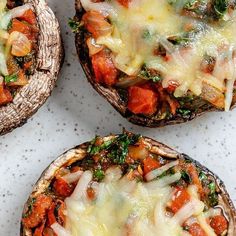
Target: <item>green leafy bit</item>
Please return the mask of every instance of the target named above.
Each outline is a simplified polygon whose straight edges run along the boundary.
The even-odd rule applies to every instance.
[[[128,153],[128,149],[129,145],[134,145],[139,140],[140,136],[141,135],[139,135],[123,133],[113,139],[105,141],[100,145],[96,145],[96,142],[99,137],[95,137],[95,138],[90,144],[88,147],[87,152],[91,155],[95,155],[99,153],[104,150],[108,152],[107,156],[112,159],[114,163],[120,164],[124,163],[126,157]]]
[[[217,15],[217,16],[221,18],[226,12],[227,8],[228,5],[227,0],[215,0],[214,3],[214,9]]]
[[[182,170],[181,173],[181,177],[186,183],[190,183],[191,181],[191,179],[189,175],[186,171]]]
[[[103,142],[103,144],[96,146],[98,145],[95,145],[96,142],[99,137],[95,137],[92,141],[88,147],[87,152],[92,155],[95,155],[99,153],[103,150],[106,149],[112,144],[113,140],[110,140]]]
[[[144,31],[143,29],[142,38],[146,40],[150,40],[152,37],[152,36],[151,32],[147,29],[145,29]]]
[[[177,110],[177,114],[178,112],[181,116],[186,117],[187,117],[191,115],[191,110],[183,108],[180,108]]]
[[[119,164],[123,164],[128,153],[128,149],[129,145],[134,145],[139,140],[140,136],[141,135],[136,135],[134,134],[130,135],[125,133],[120,135],[113,141],[113,142],[111,146],[109,148],[109,152],[108,157],[110,157],[113,161],[115,163]]]
[[[27,209],[26,213],[23,214],[23,218],[25,218],[29,216],[32,212],[34,203],[35,203],[36,199],[37,198],[32,198],[29,203],[28,205],[28,209]]]
[[[99,181],[103,180],[103,179],[105,176],[105,174],[103,170],[99,169],[98,169],[96,170],[95,170],[93,174],[95,179]]]
[[[16,82],[18,78],[18,75],[16,74],[11,74],[13,75],[8,75],[4,77],[4,79],[5,83]]]
[[[151,80],[154,82],[157,82],[161,80],[161,78],[159,74],[155,73],[151,73],[151,72],[146,66],[145,64],[142,68],[142,69],[139,74],[139,76],[143,77],[144,79]]]
[[[79,32],[79,28],[82,26],[81,22],[79,22],[71,18],[69,18],[68,24],[70,28],[71,28],[73,33],[78,33]]]

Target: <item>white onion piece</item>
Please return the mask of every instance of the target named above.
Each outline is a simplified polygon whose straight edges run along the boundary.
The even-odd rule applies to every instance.
[[[7,67],[5,55],[4,55],[2,47],[0,45],[0,73],[5,76],[9,74]]]
[[[97,11],[101,13],[106,17],[109,15],[113,16],[117,16],[117,12],[115,10],[112,5],[106,2],[101,2],[95,3],[97,2],[93,2],[90,0],[81,0],[81,3],[83,7],[86,11],[92,10]]]
[[[235,79],[230,79],[232,80],[227,80],[226,83],[225,101],[225,111],[229,111],[232,103],[233,93]]]
[[[57,235],[58,236],[71,236],[71,233],[70,233],[63,227],[58,223],[56,222],[57,223],[53,223],[51,226],[51,227],[53,230]]]
[[[24,4],[24,5],[17,7],[16,7],[4,14],[0,22],[0,28],[4,29],[6,30],[10,22],[13,18],[16,18],[22,16],[27,10],[31,9],[31,4]]]
[[[202,211],[203,213],[204,207],[204,203],[198,200],[194,199],[192,199],[187,203],[174,215],[173,219],[176,220],[181,226],[189,217],[199,215]]]
[[[63,176],[62,175],[62,179],[63,179],[68,183],[72,183],[78,181],[83,173],[83,171],[79,171],[81,170],[78,171],[73,173],[69,173]]]
[[[165,176],[158,180],[153,181],[146,184],[146,187],[151,190],[154,189],[158,188],[156,187],[162,188],[171,184],[179,180],[180,180],[181,176],[181,174],[182,173],[178,172],[172,175]]]
[[[179,164],[179,161],[177,160],[175,161],[173,161],[157,169],[151,171],[147,174],[145,176],[146,180],[149,181],[153,180],[154,179],[162,174],[166,171],[175,166]]]
[[[205,217],[209,218],[212,217],[216,216],[221,215],[222,210],[219,208],[211,208],[206,212],[205,213]]]
[[[105,175],[104,182],[106,182],[106,183],[118,181],[122,176],[122,172],[119,166],[118,168],[117,166],[115,167],[111,167],[106,170]]]
[[[73,194],[72,192],[71,198],[75,199],[76,200],[80,200],[84,198],[87,199],[87,195],[86,190],[87,192],[88,185],[92,179],[93,176],[91,171],[85,171],[81,176],[78,183],[75,188]]]

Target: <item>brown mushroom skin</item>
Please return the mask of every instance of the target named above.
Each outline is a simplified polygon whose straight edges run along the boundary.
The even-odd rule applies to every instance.
[[[31,117],[45,102],[50,95],[55,85],[64,57],[64,53],[61,35],[60,32],[59,24],[54,14],[44,0],[30,0],[25,2],[31,3],[37,16],[37,22],[39,29],[39,36],[37,46],[38,46],[38,50],[36,58],[36,67],[29,79],[29,83],[22,88],[18,89],[13,101],[5,106],[0,106],[0,135],[3,135],[26,123],[27,119]],[[8,7],[14,7],[13,2],[17,5],[23,2],[19,0],[15,1],[8,0]]]
[[[137,125],[148,127],[162,127],[168,125],[183,123],[191,120],[207,112],[214,111],[221,111],[201,99],[201,103],[199,106],[199,100],[191,102],[191,107],[193,111],[190,116],[184,117],[180,115],[176,115],[171,117],[167,119],[161,119],[157,116],[147,116],[136,114],[134,114],[127,109],[127,104],[122,98],[117,89],[110,87],[105,87],[99,83],[95,82],[95,77],[93,69],[91,63],[86,42],[85,41],[87,32],[81,28],[79,30],[75,35],[75,43],[80,63],[82,67],[89,82],[97,92],[107,100],[122,116],[131,122]],[[85,11],[82,6],[80,0],[75,0],[75,4],[76,14],[74,20],[80,22]],[[235,106],[236,102],[236,93],[234,92],[233,100],[231,108],[232,110]]]
[[[232,236],[236,235],[236,211],[232,201],[223,183],[218,176],[211,172],[210,170],[203,166],[198,162],[192,159],[188,156],[184,154],[178,152],[159,142],[149,138],[144,137],[144,142],[151,152],[162,156],[166,158],[171,160],[176,159],[183,159],[191,162],[205,174],[215,180],[218,194],[219,198],[219,203],[224,209],[225,216],[228,218],[229,225],[228,232],[227,236]],[[75,147],[75,148],[69,150],[60,156],[53,162],[49,166],[43,173],[35,185],[32,192],[27,201],[24,207],[22,218],[27,209],[32,199],[45,192],[45,190],[49,187],[57,172],[64,166],[68,166],[76,162],[85,158],[87,153],[87,149],[90,143],[88,142]],[[33,234],[32,230],[25,228],[23,224],[21,224],[21,229],[20,236],[32,236]],[[111,136],[104,137],[103,140],[106,141],[110,139],[115,137],[115,135],[109,135]]]

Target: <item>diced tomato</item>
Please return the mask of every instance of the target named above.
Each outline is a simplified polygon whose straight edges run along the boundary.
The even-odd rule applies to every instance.
[[[9,90],[5,88],[4,89],[4,84],[2,83],[0,83],[0,105],[3,105],[13,101],[13,98]]]
[[[94,189],[90,187],[91,188],[87,188],[87,195],[90,200],[94,200],[95,198],[95,193]]]
[[[37,33],[34,28],[29,25],[26,23],[20,21],[16,19],[13,19],[12,22],[12,26],[9,32],[10,33],[14,31],[16,31],[22,33],[27,36],[28,39],[31,40],[35,40],[37,35]]]
[[[197,170],[195,166],[195,164],[194,166],[191,162],[190,164],[187,164],[186,169],[186,170],[189,175],[191,179],[193,184],[197,186],[198,190],[198,192],[201,196],[203,193],[203,189],[200,179],[199,179]]]
[[[143,169],[144,175],[145,175],[151,171],[160,167],[161,165],[159,161],[151,157],[148,157],[144,159],[143,162]]]
[[[178,212],[178,210],[180,210],[186,203],[190,201],[190,196],[186,189],[178,187],[176,187],[174,195],[172,198],[172,201],[170,207],[171,211],[174,213]]]
[[[96,82],[104,84],[110,86],[114,85],[116,83],[118,74],[118,71],[115,66],[111,58],[109,53],[105,50],[103,50],[98,53],[92,56],[92,64],[95,75],[95,78]]]
[[[128,8],[130,3],[132,0],[118,0],[119,3],[125,7]]]
[[[18,17],[20,19],[24,21],[28,22],[28,23],[33,25],[36,24],[36,17],[34,12],[30,9],[26,11],[25,12],[22,16]]]
[[[33,236],[43,236],[43,232],[45,227],[45,220],[40,226],[35,229]]]
[[[50,226],[54,223],[56,222],[55,212],[53,211],[55,211],[55,207],[56,207],[55,203],[52,203],[50,207],[47,215],[48,217],[48,225]]]
[[[175,90],[179,85],[178,81],[172,80],[171,79],[168,83],[168,87],[166,88],[168,92],[173,93]]]
[[[71,195],[73,190],[72,186],[69,184],[63,179],[59,177],[57,179],[56,177],[55,183],[54,181],[53,187],[56,193],[61,196],[63,197],[67,197]]]
[[[58,220],[61,225],[64,225],[65,223],[66,218],[65,214],[66,206],[64,202],[62,201],[57,201],[57,205],[58,204],[60,205],[58,209]]]
[[[33,204],[32,210],[29,215],[22,219],[22,222],[26,228],[33,228],[39,225],[45,218],[45,216],[50,207],[52,203],[52,198],[43,194],[42,194],[38,196]]]
[[[193,236],[207,236],[207,234],[205,232],[197,222],[194,223],[189,226],[188,232]]]
[[[43,232],[43,236],[57,236],[51,228],[47,227],[46,227]]]
[[[210,225],[214,230],[217,235],[221,235],[226,229],[227,231],[228,226],[228,222],[227,221],[223,215],[219,215],[212,217],[210,220]]]
[[[64,225],[65,221],[65,209],[66,207],[64,202],[60,200],[57,200],[57,202],[52,204],[48,212],[48,224],[50,227],[53,223],[57,222],[62,225]]]
[[[128,109],[135,114],[138,114],[151,115],[155,113],[157,109],[157,102],[158,98],[157,93],[156,93],[152,90],[137,86],[130,86],[128,90]]]
[[[30,69],[33,63],[33,61],[28,61],[30,62],[26,62],[23,66],[24,70],[26,70]]]
[[[112,26],[105,18],[102,14],[96,11],[88,11],[83,15],[82,20],[86,29],[91,33],[94,38],[99,38],[97,37],[109,35],[112,31]]]

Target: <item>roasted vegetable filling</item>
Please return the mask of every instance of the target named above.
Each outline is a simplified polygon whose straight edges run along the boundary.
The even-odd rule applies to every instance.
[[[13,101],[14,96],[18,89],[28,83],[28,76],[32,74],[34,70],[35,62],[35,57],[37,49],[37,44],[38,30],[36,18],[35,13],[34,13],[30,4],[23,4],[23,1],[2,0],[0,4],[0,106],[7,104]]]
[[[83,146],[84,152],[83,159],[72,156],[68,163],[61,167],[56,173],[47,189],[28,201],[28,208],[25,212],[22,221],[24,227],[32,230],[34,236],[54,235],[63,236],[87,235],[95,236],[115,235],[113,236],[130,235],[137,236],[141,235],[196,236],[220,236],[227,235],[228,221],[224,211],[224,207],[219,203],[220,191],[213,177],[197,167],[187,158],[174,159],[159,153],[155,147],[141,136],[128,133],[124,133],[117,136],[111,136],[107,138],[96,137],[93,141]]]
[[[86,42],[96,82],[106,86],[115,88],[119,91],[123,90],[127,101],[127,109],[132,113],[139,115],[150,116],[161,119],[166,119],[179,116],[188,118],[203,105],[223,110],[229,110],[232,104],[236,72],[236,65],[235,50],[236,36],[235,1],[219,0],[162,0],[158,1],[154,0],[110,0],[100,1],[80,0],[85,11],[80,22],[75,21],[70,23],[74,32],[84,32]]]

